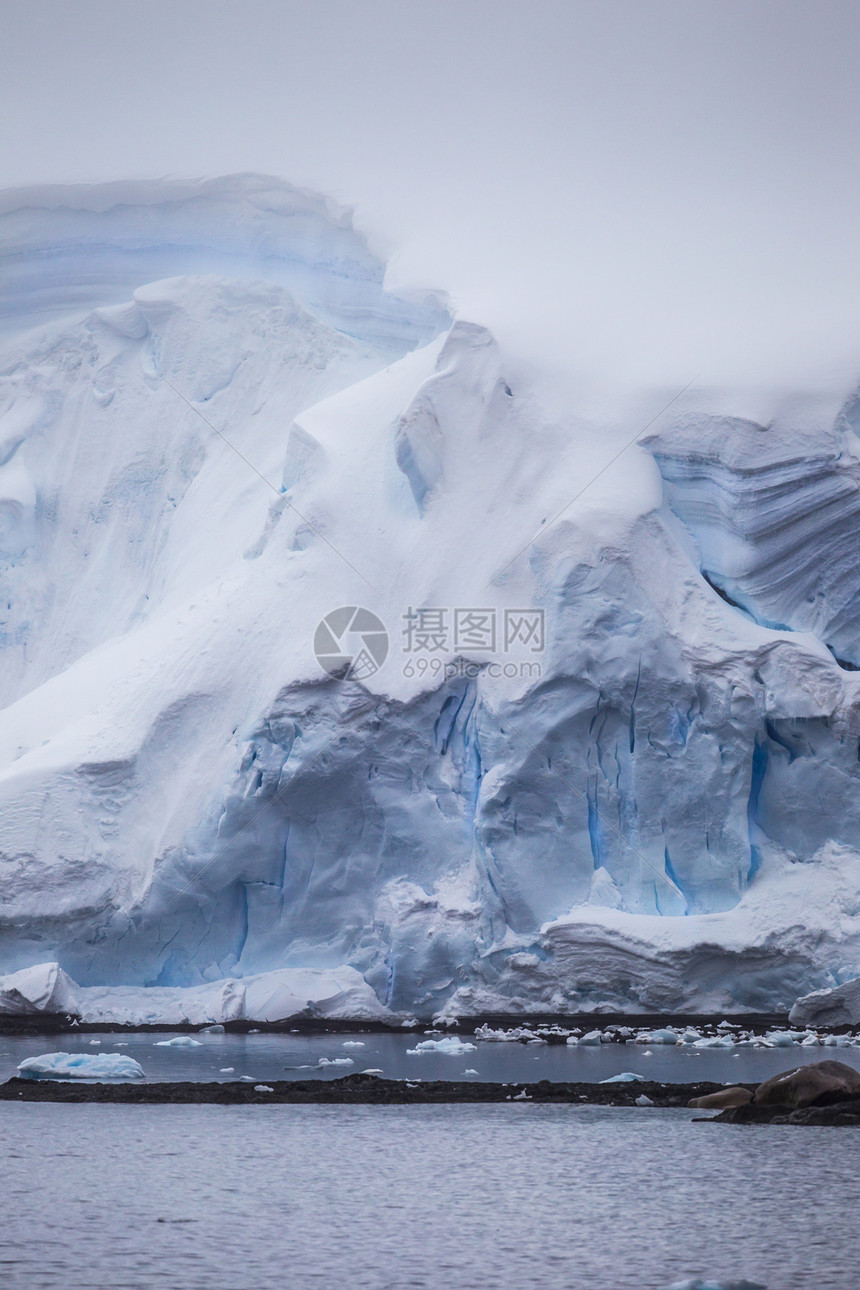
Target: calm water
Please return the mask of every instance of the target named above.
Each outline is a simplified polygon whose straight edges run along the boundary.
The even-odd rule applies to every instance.
[[[860,1134],[840,1129],[746,1128],[691,1123],[689,1112],[557,1106],[347,1107],[114,1106],[0,1103],[0,1135],[4,1162],[0,1281],[11,1290],[110,1288],[114,1290],[336,1290],[521,1290],[658,1290],[690,1275],[750,1279],[775,1290],[857,1290],[860,1237],[854,1218],[860,1198]]]
[[[813,1048],[701,1050],[686,1046],[603,1045],[599,1048],[476,1042],[475,1050],[455,1057],[432,1054],[409,1056],[407,1050],[426,1037],[421,1031],[407,1034],[295,1035],[198,1035],[200,1048],[159,1048],[155,1040],[170,1038],[170,1034],[105,1034],[101,1036],[66,1034],[30,1037],[0,1036],[0,1080],[10,1077],[24,1058],[53,1051],[126,1053],[140,1063],[148,1079],[229,1080],[246,1075],[258,1080],[319,1077],[329,1079],[370,1068],[380,1070],[390,1078],[462,1079],[469,1068],[478,1072],[474,1078],[499,1081],[570,1080],[597,1081],[627,1070],[658,1081],[681,1082],[712,1080],[719,1082],[757,1082],[804,1062],[834,1057],[860,1069],[860,1048]],[[353,1065],[318,1067],[320,1059],[348,1058]],[[345,1044],[358,1042],[364,1046],[352,1049]]]

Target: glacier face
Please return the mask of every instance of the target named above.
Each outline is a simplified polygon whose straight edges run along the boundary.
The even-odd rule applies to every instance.
[[[279,971],[358,973],[384,1009],[422,1013],[530,1009],[768,1009],[860,973],[860,680],[853,626],[860,602],[852,533],[858,493],[854,402],[838,391],[829,410],[797,419],[790,408],[763,425],[719,403],[667,417],[591,491],[569,503],[666,400],[659,396],[561,417],[482,327],[448,317],[438,297],[399,299],[384,291],[384,268],[339,209],[275,181],[246,176],[193,185],[130,185],[6,194],[0,206],[7,305],[0,368],[0,704],[0,969],[10,972],[54,960],[81,986],[194,987]],[[420,607],[544,611],[545,649],[506,654],[450,641],[420,659],[404,651],[404,623]],[[335,609],[359,604],[387,625],[389,653],[377,673],[341,680],[326,675],[312,652],[318,623]]]

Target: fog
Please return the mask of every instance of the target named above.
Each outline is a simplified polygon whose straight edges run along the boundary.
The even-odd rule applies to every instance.
[[[391,284],[444,287],[464,316],[486,322],[517,352],[559,371],[616,382],[815,385],[860,367],[860,242],[857,235],[860,9],[847,4],[720,0],[716,3],[519,0],[151,0],[5,1],[0,8],[0,185],[262,170],[331,194],[356,209],[356,221],[391,260]]]

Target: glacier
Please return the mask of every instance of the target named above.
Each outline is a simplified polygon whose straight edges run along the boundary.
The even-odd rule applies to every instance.
[[[211,1021],[296,1015],[319,1006],[343,1016],[419,1017],[518,1012],[787,1010],[797,997],[860,977],[860,577],[855,552],[860,486],[860,406],[854,377],[818,391],[650,391],[559,399],[477,322],[458,317],[442,292],[389,292],[383,263],[340,206],[278,180],[247,174],[214,180],[27,189],[0,194],[0,591],[0,1010]],[[543,616],[544,640],[493,651],[468,636],[410,654],[408,625],[423,610]],[[313,650],[322,621],[360,606],[386,627],[386,653],[343,675],[323,669]]]

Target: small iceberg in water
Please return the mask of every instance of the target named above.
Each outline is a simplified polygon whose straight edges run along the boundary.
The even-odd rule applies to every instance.
[[[462,1040],[456,1036],[449,1036],[438,1039],[429,1039],[419,1042],[414,1049],[406,1049],[407,1055],[423,1055],[429,1053],[436,1053],[454,1056],[458,1056],[471,1051],[476,1051],[476,1045]]]
[[[144,1079],[144,1071],[138,1062],[123,1054],[111,1053],[81,1053],[73,1054],[58,1052],[28,1058],[21,1062],[17,1068],[20,1077],[30,1079],[94,1079],[99,1080]]]

